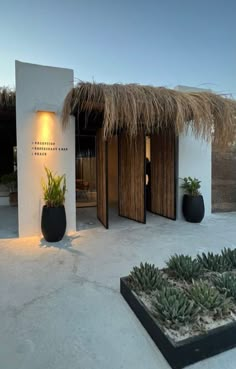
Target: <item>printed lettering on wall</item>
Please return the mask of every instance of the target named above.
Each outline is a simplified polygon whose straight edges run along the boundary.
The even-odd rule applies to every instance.
[[[32,156],[46,156],[51,153],[54,152],[64,152],[68,151],[68,149],[67,147],[57,146],[55,142],[53,141],[38,141],[34,140],[36,141],[32,141]]]

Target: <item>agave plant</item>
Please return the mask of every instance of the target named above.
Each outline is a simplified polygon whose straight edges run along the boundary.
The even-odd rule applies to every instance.
[[[229,272],[227,272],[220,275],[217,275],[212,277],[212,281],[214,285],[220,292],[224,294],[228,297],[232,297],[236,302],[236,275]]]
[[[167,282],[164,278],[162,274],[157,267],[156,268],[154,264],[144,263],[146,264],[141,263],[139,267],[137,266],[134,267],[129,276],[129,282],[131,286],[131,288],[137,292],[141,292],[142,291],[146,293],[150,293],[150,292],[161,288],[167,284]]]
[[[211,286],[207,283],[200,280],[199,282],[194,282],[192,286],[189,291],[190,296],[195,302],[203,311],[207,311],[214,316],[219,316],[221,317],[229,314],[232,304],[231,299],[227,298],[226,294],[222,294],[213,286]]]
[[[221,253],[223,258],[227,264],[228,264],[229,268],[234,269],[236,268],[236,249],[224,248]]]
[[[155,297],[152,298],[152,307],[153,313],[156,318],[161,320],[165,327],[170,327],[173,329],[177,329],[181,326],[185,324],[190,323],[195,321],[200,310],[193,300],[189,299],[187,295],[179,289],[175,287],[169,287],[167,286],[158,292]]]
[[[197,257],[198,261],[205,270],[217,272],[223,272],[227,271],[231,269],[231,267],[228,263],[228,262],[224,256],[219,254],[213,254],[212,252],[208,252],[208,254],[202,253],[201,255],[197,255]]]
[[[199,278],[202,272],[202,267],[200,263],[195,259],[192,259],[190,256],[186,255],[178,255],[176,254],[170,258],[167,263],[168,268],[171,273],[177,278],[186,280],[187,281],[191,283],[192,279]]]
[[[65,201],[66,183],[65,175],[60,176],[56,175],[55,175],[47,168],[45,168],[46,173],[47,177],[47,183],[43,180],[42,179],[42,184],[44,196],[45,205],[48,207],[58,207],[63,205]]]

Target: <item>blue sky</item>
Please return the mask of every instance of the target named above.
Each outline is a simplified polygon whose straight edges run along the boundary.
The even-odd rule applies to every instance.
[[[131,0],[37,0],[13,0],[1,2],[0,23],[0,86],[7,85],[14,88],[14,59],[39,64],[66,67],[74,69],[76,79],[91,81],[112,83],[117,82],[132,82],[173,87],[179,84],[207,88],[223,93],[232,93],[236,98],[236,0],[230,0]]]

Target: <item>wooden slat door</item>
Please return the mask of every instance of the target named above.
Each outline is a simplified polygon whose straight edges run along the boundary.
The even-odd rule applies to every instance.
[[[97,129],[96,138],[96,172],[97,194],[97,217],[104,226],[104,227],[108,228],[109,224],[108,223],[108,158],[107,141],[104,140],[104,133],[103,128]]]
[[[119,215],[142,223],[146,223],[146,210],[145,181],[146,175],[145,171],[146,157],[146,151],[145,136],[143,132],[141,132],[135,137],[131,139],[127,137],[126,132],[122,131],[119,135],[118,164],[118,169],[119,203]]]
[[[176,220],[176,179],[177,139],[174,133],[169,131],[162,131],[162,132],[153,134],[150,138],[151,152],[151,211],[157,214],[171,219]]]

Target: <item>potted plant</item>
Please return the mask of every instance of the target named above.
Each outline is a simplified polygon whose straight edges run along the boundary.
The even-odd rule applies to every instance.
[[[199,179],[189,177],[185,177],[183,180],[183,184],[180,186],[184,189],[185,193],[183,199],[183,214],[185,219],[189,222],[196,223],[200,223],[204,217],[205,212],[204,201],[203,197],[200,192],[200,185],[201,181],[197,180]]]
[[[1,177],[1,183],[8,188],[9,194],[9,202],[11,206],[17,206],[18,202],[17,185],[17,171],[15,171],[8,174],[6,174]]]
[[[66,180],[65,175],[59,176],[54,174],[47,168],[45,168],[46,173],[47,177],[47,183],[43,179],[42,183],[45,205],[43,206],[41,222],[41,229],[44,237],[46,241],[51,242],[56,242],[60,241],[63,237],[65,233],[66,229],[66,216],[64,204],[65,200],[66,184]]]

